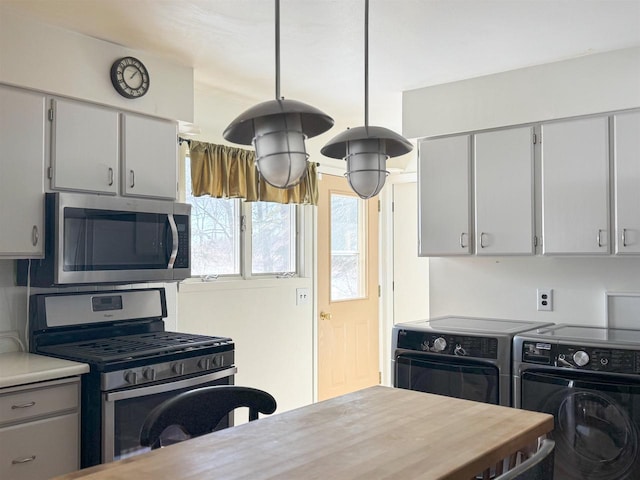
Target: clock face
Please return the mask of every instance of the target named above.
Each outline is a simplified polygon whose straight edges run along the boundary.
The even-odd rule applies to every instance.
[[[119,94],[129,99],[138,98],[147,93],[150,81],[148,71],[142,62],[133,57],[124,57],[112,63],[111,72],[111,80],[114,87]]]

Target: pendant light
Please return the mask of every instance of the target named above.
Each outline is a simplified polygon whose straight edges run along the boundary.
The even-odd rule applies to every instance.
[[[402,136],[384,127],[369,126],[368,121],[368,32],[369,0],[365,0],[365,20],[364,24],[365,38],[364,42],[365,48],[365,84],[364,88],[365,94],[364,105],[365,126],[348,129],[330,140],[320,151],[324,155],[333,158],[343,158],[347,163],[346,175],[349,183],[354,192],[364,199],[368,199],[377,195],[384,185],[388,172],[386,168],[386,162],[388,158],[402,155],[410,152],[413,148],[412,144]]]
[[[298,101],[286,99],[280,95],[280,25],[279,0],[275,0],[275,16],[276,84],[275,99],[258,104],[239,115],[224,131],[223,137],[230,142],[246,145],[253,145],[256,152],[256,165],[261,176],[272,186],[284,189],[298,184],[304,177],[307,171],[307,163],[308,155],[305,146],[305,140],[325,132],[333,126],[334,120],[319,109]]]

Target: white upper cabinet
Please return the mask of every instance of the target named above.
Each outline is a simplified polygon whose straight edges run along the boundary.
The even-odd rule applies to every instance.
[[[423,256],[456,255],[469,255],[472,250],[470,190],[471,135],[463,135],[452,137],[422,140],[419,145],[418,178],[419,214],[419,242],[418,255]]]
[[[535,252],[534,237],[534,199],[533,186],[534,158],[533,127],[525,127],[474,134],[475,230],[476,255],[531,255]]]
[[[52,137],[52,189],[57,189],[115,194],[118,192],[118,181],[119,135],[118,112],[89,104],[57,99],[52,101],[53,114]]]
[[[0,86],[0,206],[0,258],[35,258],[43,256],[44,232],[43,228],[44,216],[44,170],[46,154],[46,99],[44,95]]]
[[[615,237],[615,253],[619,254],[630,253],[640,253],[640,112],[631,112],[614,115],[613,141],[614,145],[614,215]]]
[[[543,254],[609,254],[609,138],[608,117],[596,117],[546,124],[542,125],[542,204]]]
[[[122,195],[175,199],[177,195],[177,123],[133,114],[122,114],[123,128],[123,160]]]

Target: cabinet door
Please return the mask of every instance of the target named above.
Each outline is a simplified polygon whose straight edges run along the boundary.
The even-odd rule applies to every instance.
[[[614,120],[614,178],[615,204],[614,208],[615,222],[615,253],[619,254],[630,253],[640,253],[640,111],[615,115]]]
[[[3,206],[0,210],[0,258],[34,258],[43,256],[44,188],[43,180],[45,163],[46,109],[46,100],[44,95],[0,86],[0,202]]]
[[[481,255],[530,255],[534,253],[533,180],[533,127],[525,127],[478,134],[474,136],[475,190],[475,230],[476,254]]]
[[[609,191],[608,187],[609,175],[608,117],[597,117],[542,125],[542,206],[543,254],[609,254]]]
[[[177,124],[174,122],[135,115],[125,114],[123,118],[123,195],[175,199],[177,192]]]
[[[117,194],[117,173],[119,145],[119,136],[118,113],[98,106],[58,99],[53,101],[54,118],[52,132],[53,137],[52,146],[52,188],[55,189]]]
[[[0,479],[26,480],[47,479],[60,475],[72,472],[79,468],[79,414],[75,413],[24,423],[0,429]]]
[[[424,140],[420,142],[419,151],[418,180],[419,206],[419,256],[456,255],[467,255],[471,253],[470,212],[470,135]]]

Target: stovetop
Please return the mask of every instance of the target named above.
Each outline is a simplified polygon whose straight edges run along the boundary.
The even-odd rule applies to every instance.
[[[232,346],[232,339],[224,337],[215,337],[173,332],[162,331],[141,334],[104,338],[38,347],[38,353],[49,353],[84,362],[98,364],[102,364],[174,354],[184,352],[199,351],[209,353],[217,351],[227,350],[223,347]]]

